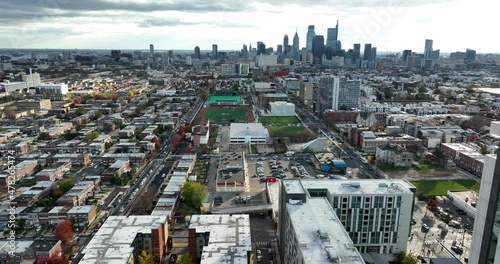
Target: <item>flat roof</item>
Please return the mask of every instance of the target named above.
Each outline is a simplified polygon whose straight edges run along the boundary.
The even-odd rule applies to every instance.
[[[235,138],[248,136],[255,137],[263,137],[267,138],[269,137],[269,133],[265,127],[260,123],[231,123],[230,128],[230,138]]]
[[[300,180],[296,179],[292,180],[290,180],[284,181],[284,188],[285,188],[287,193],[290,194],[304,194],[305,192],[305,190],[302,185]]]
[[[315,179],[300,179],[301,183],[304,189],[328,189],[330,193],[339,195],[346,194],[387,194],[404,193],[414,195],[410,188],[416,188],[411,183],[405,180],[393,179],[367,179],[345,180]]]
[[[250,220],[249,215],[242,214],[240,215],[193,215],[190,224],[190,228],[196,229],[196,233],[210,233],[208,245],[203,247],[201,262],[202,264],[233,263],[244,264],[248,263],[248,255],[252,250],[252,245],[250,227]]]
[[[306,203],[297,203],[295,204],[287,203],[287,209],[296,237],[298,245],[297,249],[301,251],[305,263],[311,264],[320,263],[331,263],[336,260],[341,263],[364,264],[365,262],[337,217],[334,212],[327,199],[323,198],[308,198]]]
[[[138,233],[147,234],[151,233],[151,229],[167,223],[167,216],[161,216],[144,215],[140,216],[109,216],[107,219],[85,248],[81,251],[84,255],[82,259],[79,263],[83,264],[100,263],[128,263],[129,258],[132,256],[134,249],[133,243]]]

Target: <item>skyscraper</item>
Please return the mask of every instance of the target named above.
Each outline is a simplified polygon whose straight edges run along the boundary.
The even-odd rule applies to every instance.
[[[354,64],[355,63],[360,60],[360,44],[354,44],[353,51],[353,56],[352,60]]]
[[[264,43],[260,41],[258,41],[257,44],[257,55],[265,54],[266,52],[266,47]]]
[[[500,236],[500,164],[500,159],[495,155],[486,155],[481,180],[479,199],[477,202],[477,210],[475,218],[472,240],[469,257],[469,263],[480,264],[496,264],[500,263],[500,256],[496,256],[499,249],[498,240]]]
[[[306,49],[308,52],[312,52],[313,40],[314,37],[316,36],[315,31],[315,26],[313,25],[309,25],[308,27],[307,36]]]
[[[312,46],[313,60],[313,61],[317,61],[315,60],[318,59],[320,64],[321,64],[322,57],[325,52],[324,39],[325,38],[321,35],[318,35],[314,37]]]
[[[377,48],[376,47],[372,47],[371,52],[371,58],[370,60],[374,62],[376,61],[377,52]]]
[[[335,28],[328,28],[327,31],[327,35],[326,46],[329,48],[337,49],[338,33],[338,21],[337,19],[337,24]]]
[[[201,55],[200,53],[200,49],[197,45],[194,49],[194,57],[198,59],[200,59]]]
[[[289,39],[287,34],[284,35],[283,44],[283,53],[286,54],[287,54],[287,48],[289,44]]]
[[[277,52],[278,54],[282,54],[283,52],[283,46],[281,45],[277,45]]]
[[[322,113],[326,110],[330,109],[334,110],[338,110],[342,108],[350,109],[351,108],[359,108],[360,81],[354,80],[349,80],[345,78],[341,78],[334,76],[321,76],[319,83],[317,97],[317,110]]]
[[[406,61],[408,56],[411,55],[412,51],[413,50],[404,50],[402,54],[402,57],[403,61]]]
[[[218,46],[217,44],[213,44],[212,49],[212,55],[213,59],[217,59],[218,53]]]
[[[370,61],[372,57],[371,54],[371,44],[365,44],[364,48],[363,59],[363,60],[367,61]]]
[[[298,52],[300,48],[299,37],[297,33],[297,30],[293,38],[293,52],[294,54],[298,53]]]
[[[150,44],[150,57],[153,62],[155,62],[154,49],[154,45],[152,44]]]
[[[425,41],[424,58],[425,59],[430,59],[432,58],[433,44],[433,40],[429,39],[426,39]]]

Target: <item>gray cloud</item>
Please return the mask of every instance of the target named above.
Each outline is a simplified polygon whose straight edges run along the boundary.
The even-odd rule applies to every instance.
[[[201,24],[198,22],[191,22],[183,21],[178,19],[160,18],[152,18],[150,19],[146,19],[140,22],[139,22],[138,26],[141,27],[145,28],[156,27],[171,26],[188,25],[192,25]]]
[[[305,7],[316,6],[320,6],[331,7],[332,9],[345,8],[362,8],[385,7],[392,6],[403,7],[407,7],[420,6],[430,4],[436,4],[448,2],[454,2],[458,0],[367,0],[352,0],[348,1],[342,0],[328,0],[324,1],[310,0],[275,0],[271,1],[267,0],[255,0],[256,2],[267,3],[276,6],[281,6],[293,4]]]

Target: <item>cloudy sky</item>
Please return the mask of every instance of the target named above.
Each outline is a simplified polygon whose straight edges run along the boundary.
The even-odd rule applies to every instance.
[[[112,49],[148,49],[151,42],[157,50],[178,49],[191,49],[197,45],[203,50],[210,50],[213,43],[217,43],[220,50],[241,49],[242,45],[262,41],[268,46],[275,47],[283,42],[283,34],[288,34],[291,40],[296,29],[300,38],[300,46],[305,47],[307,25],[316,25],[316,35],[326,35],[327,28],[335,26],[336,20],[340,19],[339,36],[344,49],[352,48],[353,43],[370,43],[378,48],[378,53],[408,49],[422,53],[426,37],[434,40],[434,49],[439,49],[443,52],[464,51],[467,47],[482,52],[500,52],[497,33],[500,26],[496,0],[320,0],[214,0],[63,0],[0,0],[0,33],[2,37],[0,48]]]

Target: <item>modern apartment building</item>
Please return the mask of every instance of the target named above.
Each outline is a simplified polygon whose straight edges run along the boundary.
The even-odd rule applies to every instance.
[[[351,182],[345,181],[316,180],[300,180],[300,184],[310,197],[323,197],[327,199],[332,209],[357,249],[362,253],[372,252],[381,254],[388,253],[397,253],[406,250],[408,238],[410,233],[414,200],[415,186],[404,180],[359,180]],[[281,193],[285,200],[293,199],[300,200],[301,195],[289,195]],[[286,209],[286,201],[280,201],[281,212]],[[280,238],[285,239],[281,233],[285,231],[283,226],[280,226]],[[285,186],[289,180],[282,181]],[[280,219],[280,223],[284,223],[284,219]]]
[[[334,110],[346,110],[352,108],[359,108],[360,85],[360,81],[347,79],[342,77],[328,76],[322,76],[320,79],[319,84],[316,101],[317,100],[316,111],[322,113],[329,109]]]
[[[498,241],[500,234],[500,185],[500,167],[499,160],[496,155],[486,155],[483,173],[481,179],[481,186],[474,225],[473,234],[468,263],[475,264],[496,264],[500,263],[500,253],[498,257],[496,255],[500,250],[500,245]]]
[[[329,201],[324,197],[311,198],[302,184],[300,180],[284,180],[281,190],[280,201],[280,215],[279,229],[280,245],[279,249],[284,263],[296,264],[309,263],[341,263],[345,261],[354,264],[360,264],[364,263],[363,259],[337,217]]]

